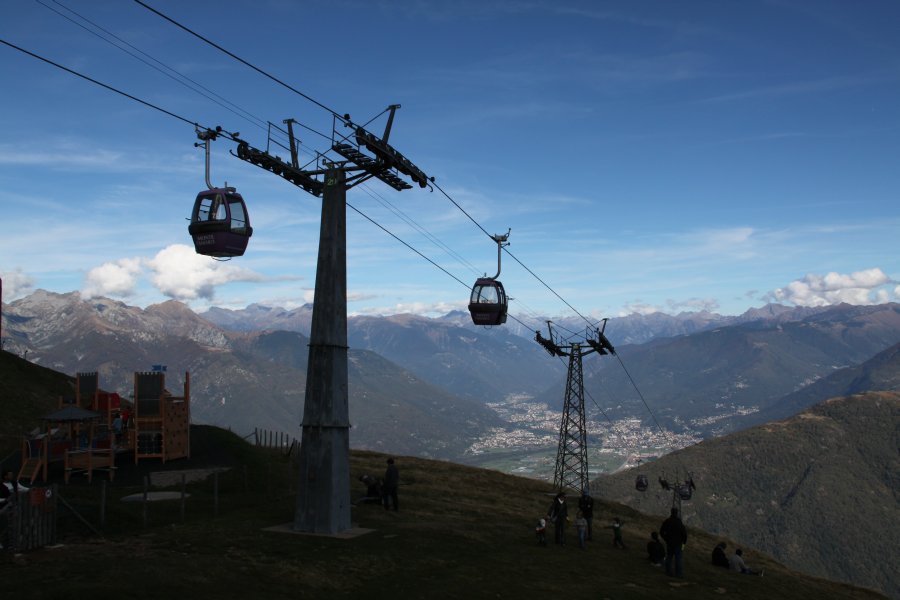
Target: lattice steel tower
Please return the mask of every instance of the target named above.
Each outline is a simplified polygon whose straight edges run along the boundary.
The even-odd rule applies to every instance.
[[[582,362],[583,356],[595,352],[602,354],[615,353],[614,349],[604,335],[602,329],[596,330],[595,335],[588,337],[582,342],[574,342],[567,344],[556,343],[548,321],[549,339],[543,338],[538,331],[535,338],[552,356],[569,356],[568,373],[564,400],[554,478],[554,488],[560,491],[569,490],[580,492],[589,489],[589,475],[587,451],[587,432],[585,422],[583,374]],[[605,319],[602,326],[605,330]],[[585,344],[591,348],[585,349]]]

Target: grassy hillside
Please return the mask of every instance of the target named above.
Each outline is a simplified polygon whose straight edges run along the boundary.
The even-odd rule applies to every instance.
[[[686,579],[674,580],[645,562],[643,549],[647,532],[659,526],[659,517],[647,517],[619,505],[599,503],[596,537],[586,551],[579,550],[571,533],[568,546],[539,547],[534,541],[533,523],[550,502],[549,489],[540,482],[444,462],[399,457],[401,511],[389,513],[377,505],[360,505],[352,510],[353,525],[373,530],[350,540],[268,531],[270,527],[291,522],[294,509],[290,458],[247,447],[231,433],[211,429],[200,438],[209,448],[194,453],[205,458],[182,462],[184,469],[205,465],[210,458],[224,459],[233,468],[219,477],[219,516],[212,515],[211,480],[190,483],[185,523],[181,523],[178,501],[151,503],[146,528],[142,525],[141,505],[118,500],[141,489],[131,475],[108,485],[108,514],[104,538],[90,535],[88,529],[64,510],[60,526],[63,546],[26,554],[0,566],[5,594],[44,600],[68,598],[157,598],[161,595],[185,595],[197,600],[243,596],[253,598],[543,598],[559,595],[606,598],[729,598],[856,599],[880,598],[876,593],[793,573],[768,557],[749,551],[750,564],[767,569],[764,578],[736,575],[707,565],[709,552],[718,538],[692,529],[686,554]],[[58,492],[96,525],[101,485],[78,479]],[[351,460],[352,476],[383,471],[386,455],[354,451]],[[624,519],[627,550],[614,549],[608,531],[600,528],[615,515]]]
[[[641,470],[649,476],[653,487],[642,495],[634,489],[635,470],[604,478],[599,484],[605,498],[626,503],[645,512],[665,514],[672,498],[655,483],[659,475],[692,470],[698,487],[693,500],[683,506],[688,524],[732,538],[769,553],[798,570],[880,589],[897,599],[900,595],[896,564],[884,558],[900,556],[900,395],[893,392],[874,392],[829,400],[794,417],[704,442],[651,463]]]
[[[75,395],[74,379],[50,369],[37,366],[9,352],[0,351],[0,461],[11,452],[20,448],[23,433],[34,428],[40,417],[51,412],[58,407],[59,396]]]
[[[285,454],[251,447],[234,433],[211,427],[193,427],[191,459],[167,462],[145,461],[137,466],[122,460],[114,483],[76,477],[64,486],[59,469],[50,472],[69,508],[60,508],[58,531],[61,545],[16,556],[0,552],[0,572],[5,596],[45,600],[62,599],[150,598],[185,596],[196,600],[230,598],[542,598],[559,595],[628,599],[689,598],[789,598],[801,600],[882,598],[877,593],[794,573],[768,557],[749,550],[745,558],[755,567],[767,569],[765,578],[737,576],[708,565],[709,551],[719,539],[691,527],[685,562],[686,579],[672,580],[645,562],[646,535],[662,521],[618,504],[598,501],[595,539],[584,552],[578,549],[571,531],[568,546],[538,547],[532,529],[551,501],[550,490],[545,483],[445,462],[399,457],[401,512],[387,512],[377,505],[360,504],[351,511],[354,526],[371,531],[348,539],[270,531],[271,527],[292,522],[295,504],[296,468]],[[145,518],[141,502],[122,502],[123,497],[141,493],[143,477],[149,475],[157,489],[179,490],[179,471],[215,467],[228,469],[217,477],[189,481],[183,520],[178,500],[149,503]],[[361,474],[383,474],[386,455],[359,451],[350,456],[354,496],[361,496],[365,489],[355,481]],[[33,381],[35,396],[43,385],[66,385],[67,378],[27,364],[12,363],[23,377]],[[615,516],[624,519],[626,551],[613,548],[609,531],[602,528]],[[11,412],[16,400],[5,394],[0,399],[0,410]],[[103,527],[99,521],[104,489],[106,512]],[[96,536],[82,519],[104,534]],[[218,489],[217,511],[214,507],[213,489]],[[25,406],[22,414],[39,408]]]

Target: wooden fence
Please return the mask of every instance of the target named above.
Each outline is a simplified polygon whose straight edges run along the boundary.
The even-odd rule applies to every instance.
[[[253,433],[254,443],[257,447],[279,449],[287,453],[295,448],[299,448],[299,441],[294,437],[286,433],[255,428]]]
[[[15,502],[5,508],[4,513],[0,520],[0,537],[5,551],[23,552],[55,544],[57,537],[57,517],[58,495],[57,484],[47,487],[33,487],[25,492],[20,492]]]

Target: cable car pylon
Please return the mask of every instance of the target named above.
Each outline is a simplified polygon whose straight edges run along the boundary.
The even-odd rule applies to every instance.
[[[548,323],[549,338],[544,338],[539,331],[535,331],[535,340],[553,356],[569,356],[566,388],[564,397],[557,455],[554,476],[554,488],[561,492],[567,490],[579,493],[589,491],[590,487],[588,458],[587,453],[587,433],[585,421],[583,372],[582,362],[583,356],[596,352],[603,354],[614,354],[615,350],[603,333],[603,329],[598,329],[582,341],[559,344],[555,338],[550,321]],[[605,330],[606,319],[602,325]]]

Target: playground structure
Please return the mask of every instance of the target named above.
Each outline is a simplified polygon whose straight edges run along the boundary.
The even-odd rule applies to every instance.
[[[134,452],[135,465],[143,458],[160,458],[164,464],[168,460],[190,457],[190,372],[185,373],[184,391],[182,396],[173,396],[165,387],[165,373],[160,371],[152,372],[135,372],[134,377],[134,406],[133,427],[129,426],[129,443]]]
[[[46,482],[50,463],[63,462],[66,484],[73,473],[84,473],[91,482],[94,471],[108,471],[110,481],[114,479],[117,454],[133,452],[135,465],[143,458],[159,458],[164,461],[190,456],[190,418],[189,373],[185,373],[184,394],[174,397],[165,387],[165,374],[161,372],[135,372],[133,402],[123,400],[118,394],[101,391],[97,372],[76,373],[76,396],[60,397],[58,410],[44,417],[45,427],[37,429],[22,440],[22,465],[17,479],[33,482],[39,477]]]

